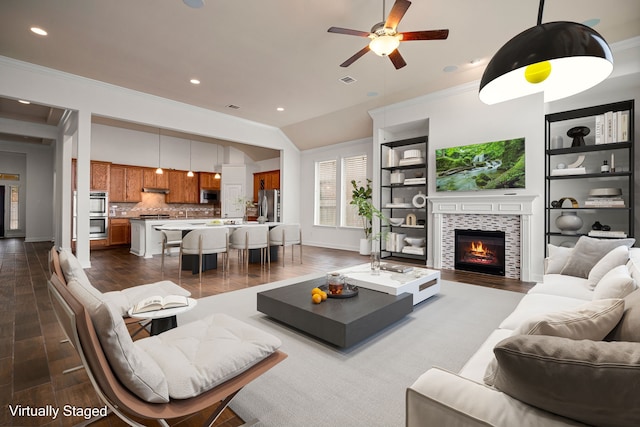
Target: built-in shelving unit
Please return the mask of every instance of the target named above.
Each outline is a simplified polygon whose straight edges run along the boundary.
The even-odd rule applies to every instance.
[[[545,120],[546,130],[545,134],[546,148],[545,234],[546,242],[558,245],[572,245],[582,235],[601,238],[634,237],[634,101],[631,100],[546,115]],[[562,215],[577,215],[582,221],[582,226],[577,230],[560,229],[556,219]],[[587,133],[582,138],[584,145],[576,145],[580,142],[580,134],[575,142],[571,135]]]
[[[381,173],[380,204],[383,214],[388,218],[402,220],[402,224],[381,224],[381,231],[384,235],[381,257],[385,258],[394,257],[427,261],[427,164],[428,140],[426,136],[406,139],[381,144]],[[414,239],[411,246],[404,238]]]

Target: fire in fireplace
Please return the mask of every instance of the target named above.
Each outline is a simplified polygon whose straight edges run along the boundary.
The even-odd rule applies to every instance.
[[[454,265],[456,269],[503,276],[505,275],[505,233],[501,231],[465,230],[455,229],[455,256]]]

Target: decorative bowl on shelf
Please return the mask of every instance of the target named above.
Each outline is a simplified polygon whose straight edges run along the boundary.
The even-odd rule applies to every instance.
[[[399,226],[403,224],[405,220],[405,218],[389,218],[389,223],[394,226]]]
[[[423,247],[425,244],[425,238],[424,238],[407,237],[403,240],[411,246],[418,247]]]
[[[589,194],[590,197],[618,197],[622,195],[622,189],[620,188],[592,188],[594,189],[590,189]]]

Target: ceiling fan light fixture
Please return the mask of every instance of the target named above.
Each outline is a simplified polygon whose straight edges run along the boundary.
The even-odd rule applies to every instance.
[[[374,37],[369,44],[369,48],[375,53],[380,56],[387,56],[397,49],[400,43],[400,38],[396,35],[386,35],[382,35]]]
[[[544,102],[550,102],[577,94],[594,86],[606,79],[613,71],[613,58],[610,48],[602,36],[594,30],[579,23],[560,21],[536,25],[515,36],[498,51],[488,64],[481,79],[479,97],[482,102],[490,105],[540,92],[544,92]]]

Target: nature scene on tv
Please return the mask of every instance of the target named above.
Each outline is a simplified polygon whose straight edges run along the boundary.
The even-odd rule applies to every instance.
[[[517,188],[525,188],[525,138],[512,139],[439,149],[436,150],[436,191],[470,191],[492,189]]]

